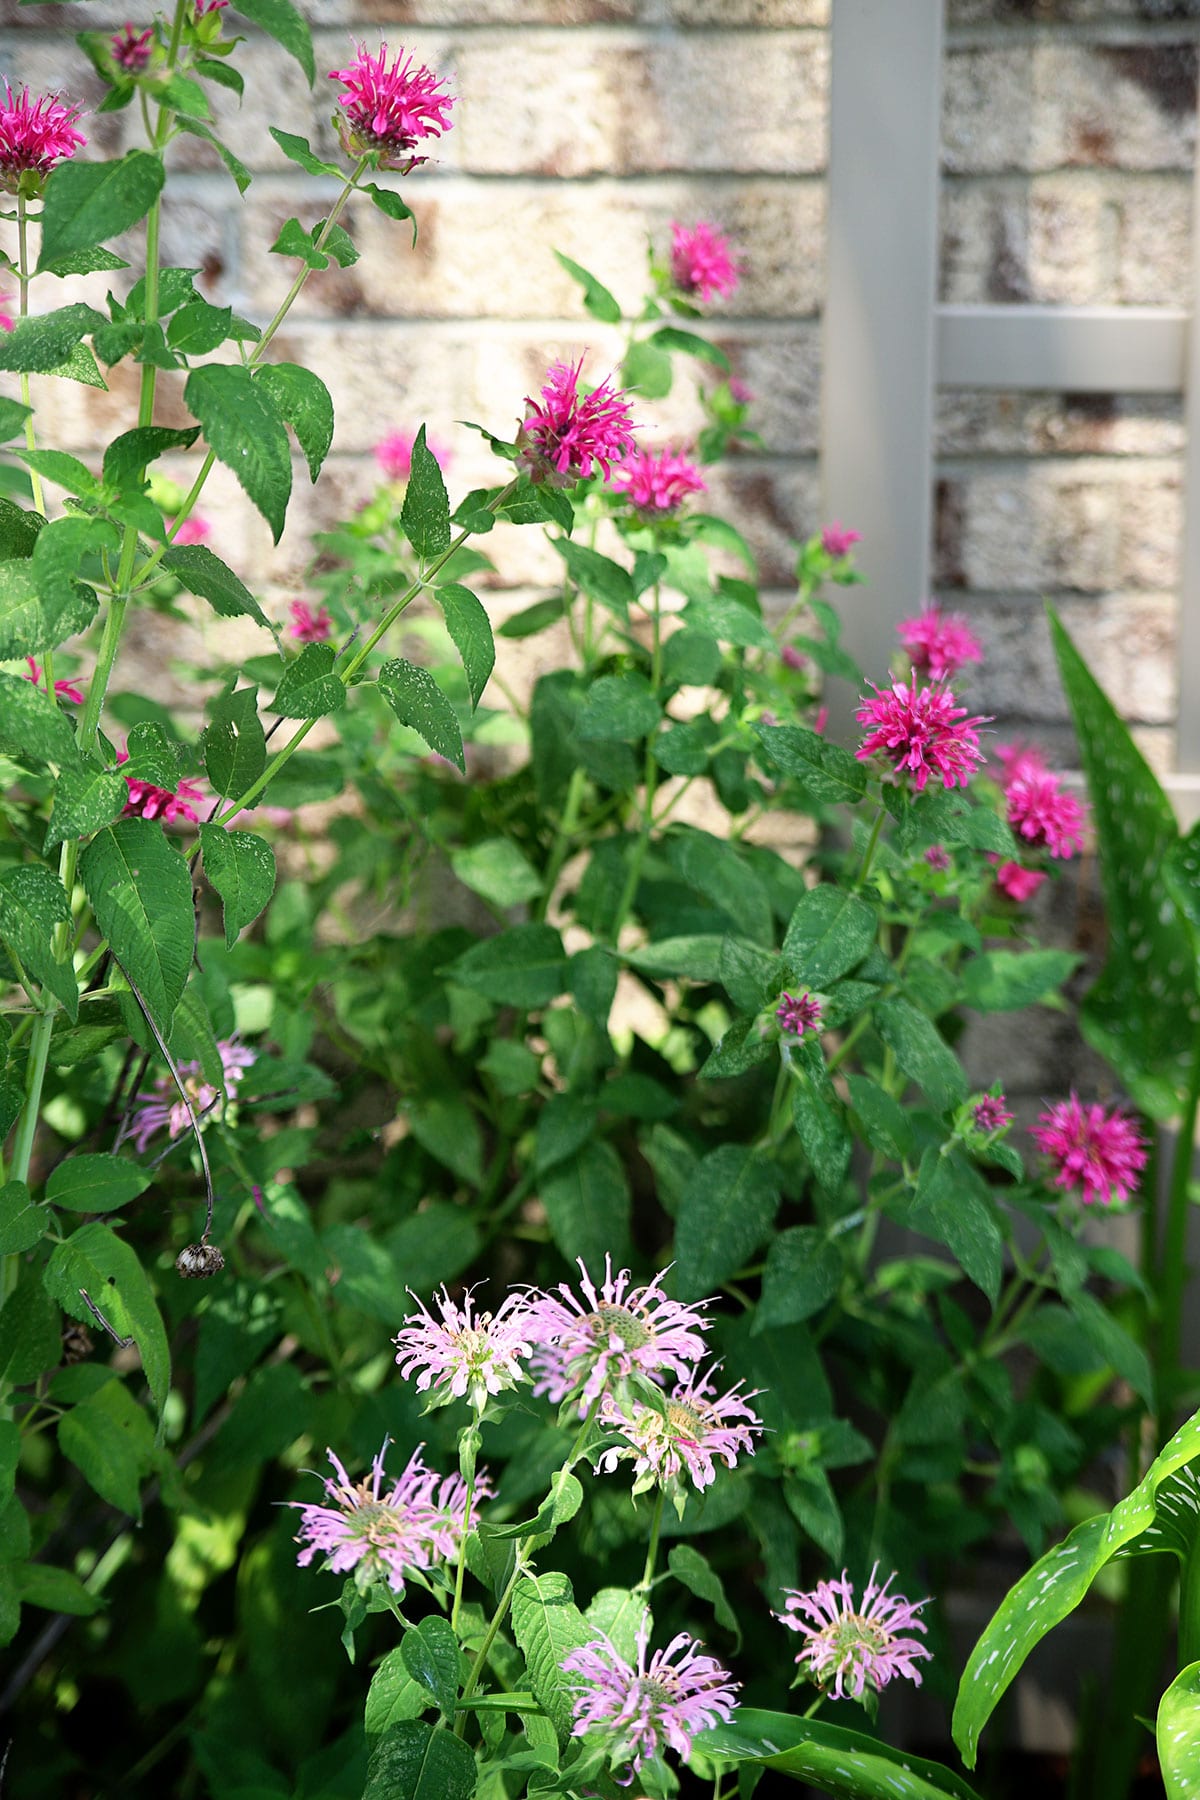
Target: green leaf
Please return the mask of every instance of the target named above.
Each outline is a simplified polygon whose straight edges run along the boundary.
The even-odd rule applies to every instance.
[[[232,317],[232,307],[219,308],[202,299],[196,299],[179,310],[172,318],[167,329],[167,342],[172,349],[186,356],[204,355],[214,350],[226,341]]]
[[[488,615],[475,594],[459,583],[449,583],[432,589],[432,596],[442,609],[447,629],[461,657],[473,706],[477,707],[492,672],[495,660],[495,645]]]
[[[730,371],[731,365],[728,356],[718,347],[699,335],[673,326],[665,326],[658,329],[651,335],[649,342],[660,349],[681,352],[689,354],[726,372]]]
[[[551,539],[554,547],[563,559],[570,577],[580,591],[624,620],[637,599],[629,574],[620,564],[590,548],[566,538]]]
[[[297,657],[286,665],[269,710],[284,718],[313,719],[325,716],[340,709],[346,702],[346,684],[333,672],[339,654],[333,644],[325,642],[305,644]]]
[[[292,484],[291,456],[285,426],[269,393],[247,368],[224,364],[208,364],[192,370],[184,388],[184,401],[202,425],[207,443],[217,459],[230,469],[247,495],[270,526],[276,544],[282,535]]]
[[[504,621],[498,628],[498,635],[509,640],[520,640],[538,633],[560,620],[564,615],[564,606],[560,595],[546,600],[537,602]]]
[[[704,1600],[712,1607],[718,1623],[733,1635],[736,1647],[740,1647],[742,1633],[736,1617],[726,1597],[722,1581],[705,1558],[690,1545],[680,1544],[672,1548],[668,1557],[668,1569],[693,1595]]]
[[[398,193],[391,189],[382,187],[376,183],[364,183],[359,190],[371,198],[374,205],[393,221],[399,222],[407,220],[412,220],[412,242],[415,247],[417,240],[417,222],[414,214]]]
[[[816,801],[856,803],[865,794],[867,778],[864,769],[850,753],[815,733],[799,727],[757,727],[757,735],[767,767],[797,778]]]
[[[391,1724],[377,1740],[371,1752],[363,1800],[470,1800],[476,1791],[476,1762],[471,1748],[445,1728],[419,1719]]]
[[[1080,1325],[1086,1337],[1108,1365],[1131,1386],[1145,1402],[1148,1408],[1154,1406],[1155,1382],[1149,1359],[1142,1348],[1093,1295],[1081,1291],[1064,1295],[1067,1306]]]
[[[200,433],[196,427],[179,430],[165,427],[148,426],[130,429],[115,438],[103,455],[103,478],[105,483],[120,490],[133,489],[140,491],[143,486],[147,465],[171,449],[191,447]]]
[[[669,355],[645,339],[631,343],[622,363],[621,380],[623,387],[646,399],[661,399],[670,393],[673,377],[672,363]]]
[[[465,773],[465,757],[459,725],[452,706],[429,671],[400,659],[393,659],[384,664],[379,671],[378,686],[401,724],[415,730],[432,750],[454,764]]]
[[[602,1028],[606,1029],[618,982],[618,965],[614,956],[600,945],[592,945],[574,954],[570,964],[570,986],[572,995],[581,1011]]]
[[[477,943],[440,972],[451,980],[496,1002],[528,1009],[544,1006],[564,990],[569,969],[560,934],[550,926],[525,923]]]
[[[459,1689],[459,1667],[460,1655],[457,1639],[448,1621],[435,1613],[425,1618],[413,1629],[405,1633],[400,1646],[402,1660],[413,1679],[426,1689],[447,1719],[453,1720],[455,1702]]]
[[[1021,1009],[1055,993],[1083,959],[1073,952],[1048,949],[1022,953],[1000,950],[987,952],[972,958],[961,968],[965,1002],[983,1013]]]
[[[790,1052],[795,1081],[792,1092],[792,1117],[806,1158],[818,1185],[826,1194],[837,1196],[845,1177],[851,1156],[852,1144],[840,1103],[827,1072],[821,1051],[815,1044],[809,1049],[801,1043]]]
[[[799,1323],[820,1311],[837,1292],[842,1279],[842,1258],[837,1248],[818,1227],[798,1226],[784,1231],[774,1239],[769,1249],[763,1275],[762,1293],[753,1326],[755,1335],[776,1326]]]
[[[28,508],[14,504],[11,500],[0,496],[0,555],[4,558],[26,559],[31,556],[37,537],[47,522],[43,515]]]
[[[28,863],[7,868],[0,875],[0,936],[36,982],[55,996],[73,1022],[78,1016],[79,998],[77,978],[69,956],[60,962],[55,953],[54,940],[57,926],[72,927],[70,901],[57,875],[43,864]]]
[[[269,133],[286,156],[309,174],[334,176],[340,180],[345,181],[345,170],[337,165],[322,161],[315,156],[306,139],[269,126]]]
[[[794,910],[782,945],[782,957],[795,982],[820,991],[863,960],[874,945],[877,926],[875,911],[865,901],[828,883],[808,891]]]
[[[19,1572],[17,1579],[18,1593],[23,1603],[37,1606],[56,1613],[72,1616],[91,1616],[102,1607],[101,1599],[89,1591],[75,1574],[64,1568],[37,1563],[27,1563]]]
[[[246,792],[260,777],[266,766],[265,734],[257,710],[257,689],[241,688],[221,695],[209,705],[210,720],[203,733],[202,747],[208,778],[216,792],[225,798],[234,798]]]
[[[24,431],[25,421],[32,413],[33,409],[9,397],[1,397],[0,402],[0,442],[7,441],[17,436]]]
[[[906,1110],[884,1090],[865,1077],[850,1073],[846,1078],[850,1093],[850,1104],[862,1127],[864,1135],[871,1147],[897,1162],[901,1162],[912,1153],[914,1141],[912,1123]]]
[[[493,906],[505,910],[536,898],[542,891],[542,878],[510,839],[497,836],[451,853],[451,866],[456,877]]]
[[[265,840],[249,832],[228,830],[216,824],[201,824],[199,829],[205,874],[222,901],[227,949],[232,949],[241,933],[265,908],[274,892],[276,877],[275,855],[271,847]]]
[[[388,1652],[373,1676],[365,1703],[364,1729],[369,1737],[377,1736],[399,1721],[418,1718],[429,1704],[429,1695],[426,1689],[411,1678],[399,1649]]]
[[[512,1631],[524,1655],[532,1689],[554,1724],[561,1746],[566,1744],[573,1727],[573,1681],[559,1667],[566,1654],[592,1641],[593,1634],[583,1616],[574,1605],[572,1589],[567,1577],[556,1570],[537,1576],[523,1577],[517,1584],[512,1597]]]
[[[0,1506],[6,1506],[15,1491],[15,1479],[21,1444],[20,1430],[13,1420],[0,1421]]]
[[[64,277],[71,275],[83,275],[101,271],[114,271],[128,268],[130,263],[103,247],[93,246],[57,259],[51,264],[42,258],[39,265],[39,272]]]
[[[105,324],[103,315],[85,303],[75,303],[44,314],[17,321],[12,330],[0,335],[0,369],[41,373],[57,372],[80,343],[85,334]]]
[[[316,249],[314,239],[315,233],[306,229],[297,218],[291,217],[282,225],[275,242],[269,247],[272,253],[300,258],[310,270],[321,271],[327,267],[330,259],[326,253]]]
[[[739,1145],[726,1144],[709,1153],[696,1166],[684,1188],[677,1217],[675,1281],[680,1299],[688,1301],[710,1294],[745,1265],[769,1235],[780,1201],[778,1173],[772,1163]]]
[[[1092,677],[1052,610],[1049,625],[1088,783],[1099,856],[1110,948],[1105,967],[1084,1001],[1080,1023],[1087,1041],[1109,1059],[1140,1106],[1160,1118],[1176,1112],[1187,1084],[1200,1025],[1195,956],[1191,932],[1171,900],[1163,865],[1179,838],[1172,807],[1114,708]]]
[[[16,1288],[8,1297],[0,1314],[0,1377],[10,1385],[19,1386],[33,1381],[61,1360],[62,1350],[59,1310],[43,1287],[39,1270],[24,1270]]]
[[[283,362],[261,366],[256,372],[255,379],[259,386],[266,389],[279,415],[289,423],[305,456],[311,479],[315,483],[331,445],[334,433],[334,408],[327,387],[315,373],[295,363]]]
[[[1192,1662],[1180,1672],[1165,1692],[1159,1705],[1156,1724],[1156,1738],[1160,1768],[1167,1800],[1200,1800],[1200,1662]]]
[[[58,1164],[46,1182],[46,1199],[52,1205],[74,1212],[103,1213],[125,1206],[144,1192],[151,1184],[151,1175],[132,1161],[115,1155],[87,1153],[70,1156]]]
[[[693,1744],[707,1755],[778,1770],[837,1800],[979,1800],[973,1789],[945,1766],[922,1759],[908,1750],[895,1749],[866,1733],[811,1719],[741,1707],[731,1722],[698,1734]]]
[[[410,472],[400,519],[401,526],[418,558],[428,561],[442,555],[449,547],[451,537],[449,501],[440,465],[426,444],[425,427],[422,423],[413,446]]]
[[[140,1478],[147,1472],[153,1453],[153,1436],[147,1418],[119,1380],[111,1380],[60,1418],[57,1434],[60,1450],[78,1467],[94,1491],[115,1508],[135,1518],[141,1517]]]
[[[69,453],[51,449],[43,450],[18,449],[13,453],[36,473],[62,487],[71,494],[98,500],[102,497],[102,487],[83,462]]]
[[[62,517],[43,527],[32,544],[32,555],[0,563],[0,656],[7,660],[52,649],[91,624],[97,607],[94,591],[73,579],[82,547],[109,547],[117,541],[114,529],[100,521]]]
[[[584,740],[637,741],[655,730],[661,718],[661,708],[647,678],[637,671],[624,674],[599,677],[589,688],[577,719],[578,736]]]
[[[187,863],[156,822],[132,816],[100,831],[80,857],[80,874],[99,926],[127,977],[136,985],[149,1012],[164,1036],[169,1036],[172,1016],[184,989],[193,956],[195,930],[191,878]]]
[[[974,1767],[979,1737],[993,1710],[1037,1643],[1077,1607],[1103,1567],[1121,1550],[1142,1535],[1155,1522],[1159,1492],[1180,1469],[1200,1458],[1200,1415],[1195,1413],[1164,1446],[1137,1487],[1109,1513],[1091,1516],[1043,1556],[1010,1590],[971,1653],[959,1689],[952,1726],[954,1740],[967,1766]]]
[[[0,671],[0,748],[25,767],[37,767],[48,764],[69,768],[78,767],[80,760],[71,726],[66,716],[52,699],[29,681]]]
[[[233,10],[250,20],[275,39],[302,66],[311,87],[315,79],[315,64],[311,33],[305,20],[289,0],[237,0]]]
[[[253,180],[251,173],[229,147],[202,121],[196,118],[177,115],[177,124],[181,130],[206,142],[215,150],[227,171],[234,180],[240,193],[244,194]]]
[[[759,615],[733,598],[723,595],[711,595],[690,602],[681,616],[685,627],[703,631],[720,641],[741,647],[756,648],[772,652],[776,650],[775,640]]]
[[[994,1306],[998,1296],[1003,1269],[1003,1234],[985,1183],[957,1145],[946,1155],[931,1146],[922,1157],[914,1202],[905,1222],[913,1229],[947,1246],[973,1282],[982,1289]]]
[[[43,1275],[46,1291],[73,1317],[93,1327],[97,1324],[79,1291],[85,1288],[117,1334],[134,1338],[142,1358],[143,1370],[161,1415],[170,1383],[170,1356],[166,1332],[146,1274],[135,1251],[101,1222],[89,1222],[54,1247]]]
[[[561,252],[554,251],[555,258],[566,271],[583,289],[583,301],[588,312],[599,321],[611,324],[619,323],[622,316],[620,305],[607,287],[588,271]]]
[[[413,1135],[422,1147],[464,1181],[477,1187],[483,1183],[483,1139],[479,1125],[464,1096],[457,1092],[434,1094],[411,1104],[408,1110],[409,1125]]]
[[[269,624],[256,599],[228,566],[204,545],[174,546],[163,555],[162,565],[187,591],[208,601],[220,617],[249,616],[269,630]]]
[[[103,162],[68,161],[58,165],[46,183],[41,220],[42,233],[39,270],[74,253],[103,243],[134,225],[145,216],[163,188],[165,178],[162,158],[136,149],[119,160]]]
[[[30,1201],[28,1186],[21,1180],[10,1180],[0,1186],[0,1255],[6,1256],[25,1252],[39,1242],[45,1231],[47,1221],[44,1209]]]
[[[901,997],[878,1002],[874,1010],[874,1018],[881,1037],[894,1053],[899,1066],[927,1095],[941,1111],[963,1101],[969,1088],[961,1065],[930,1019]]]
[[[606,1251],[619,1256],[627,1239],[631,1206],[630,1190],[620,1159],[610,1143],[592,1140],[573,1156],[556,1164],[541,1180],[540,1195],[555,1242],[568,1263],[580,1258],[592,1271],[603,1269]]]

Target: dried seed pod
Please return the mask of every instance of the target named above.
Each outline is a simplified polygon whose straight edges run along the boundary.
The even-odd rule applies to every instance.
[[[178,1255],[175,1266],[182,1277],[204,1279],[218,1274],[224,1267],[225,1260],[221,1251],[213,1244],[202,1242],[186,1246]]]

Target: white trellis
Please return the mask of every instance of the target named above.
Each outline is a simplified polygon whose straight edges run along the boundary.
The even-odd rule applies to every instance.
[[[1200,369],[1200,309],[1026,305],[939,305],[937,295],[943,0],[835,0],[832,10],[828,267],[824,335],[821,449],[824,516],[853,524],[865,533],[859,562],[870,582],[870,606],[846,609],[847,644],[865,666],[877,665],[896,621],[917,610],[929,593],[934,455],[934,395],[938,385],[984,389],[1183,394],[1186,437],[1179,643],[1178,772],[1167,784],[1185,818],[1200,812],[1200,380],[1188,383],[1188,368]],[[1194,234],[1195,287],[1200,292],[1200,219]]]

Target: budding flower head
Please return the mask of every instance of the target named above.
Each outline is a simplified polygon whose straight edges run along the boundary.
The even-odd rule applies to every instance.
[[[973,1106],[972,1113],[975,1126],[980,1131],[990,1133],[1003,1130],[1013,1122],[1014,1115],[1007,1110],[1005,1097],[1003,1093],[983,1095]]]
[[[784,1612],[775,1615],[787,1628],[802,1633],[807,1641],[796,1658],[799,1668],[824,1691],[832,1687],[833,1698],[861,1698],[868,1686],[877,1693],[897,1675],[921,1684],[921,1675],[914,1665],[917,1659],[930,1659],[931,1652],[906,1632],[927,1630],[917,1615],[928,1601],[910,1602],[902,1596],[887,1593],[894,1575],[880,1587],[876,1583],[877,1563],[863,1594],[861,1610],[855,1610],[853,1587],[844,1571],[840,1580],[821,1582],[810,1592],[787,1591]]]
[[[569,487],[599,471],[608,483],[613,462],[619,461],[634,449],[633,422],[625,392],[614,388],[610,377],[584,397],[578,393],[583,357],[574,366],[557,361],[550,369],[537,401],[526,396],[526,413],[518,433],[516,466],[527,473],[535,484],[545,481],[556,487]]]
[[[148,28],[138,33],[128,21],[110,40],[110,50],[114,62],[122,71],[132,76],[144,72],[150,62],[154,38],[153,28]]]
[[[703,1646],[683,1632],[647,1661],[648,1623],[644,1621],[637,1637],[637,1666],[626,1662],[608,1638],[602,1636],[568,1654],[559,1664],[562,1671],[582,1678],[574,1703],[573,1736],[603,1733],[609,1740],[609,1765],[629,1772],[618,1777],[625,1786],[644,1762],[657,1756],[664,1742],[684,1759],[690,1754],[692,1738],[700,1731],[728,1722],[736,1708],[738,1685],[715,1659],[701,1653]]]
[[[333,626],[332,619],[326,608],[322,607],[315,613],[303,600],[298,599],[290,603],[289,609],[294,623],[288,628],[288,634],[302,643],[318,643],[327,641],[331,635]]]
[[[447,1404],[453,1399],[466,1397],[480,1414],[491,1397],[528,1378],[522,1364],[533,1348],[527,1297],[516,1294],[507,1295],[495,1314],[474,1311],[471,1293],[466,1294],[461,1307],[451,1300],[445,1287],[433,1297],[441,1318],[436,1320],[418,1300],[418,1313],[408,1315],[395,1339],[401,1375],[407,1379],[418,1369],[417,1390],[430,1392],[430,1407]]]
[[[624,492],[631,505],[646,518],[652,520],[676,513],[690,494],[706,491],[706,485],[697,466],[680,452],[667,448],[658,451],[635,448],[628,454],[612,480],[612,486]]]
[[[807,1030],[819,1032],[822,1014],[822,1003],[806,991],[799,995],[784,992],[776,1009],[776,1017],[783,1032],[801,1038]]]
[[[4,80],[4,98],[0,102],[0,184],[9,192],[39,192],[44,178],[58,163],[71,157],[87,143],[86,138],[74,128],[80,112],[79,106],[64,103],[56,96],[41,96],[33,100],[26,85],[15,95],[9,83]]]
[[[730,297],[738,287],[739,273],[737,262],[724,235],[708,222],[700,220],[693,228],[676,221],[671,224],[672,242],[670,263],[672,279],[679,292],[706,304],[716,296]]]
[[[983,651],[962,614],[944,614],[936,604],[931,603],[919,614],[900,623],[897,630],[914,669],[935,682],[951,679],[966,663],[983,661]]]
[[[854,529],[842,527],[839,521],[835,520],[822,529],[821,536],[821,545],[827,555],[836,560],[840,560],[849,555],[855,544],[862,541],[862,534]]]
[[[346,69],[330,72],[329,79],[344,84],[335,121],[344,150],[351,156],[373,155],[381,167],[406,173],[427,158],[412,154],[423,139],[436,138],[451,127],[449,111],[457,99],[445,91],[440,78],[401,49],[388,68],[386,42],[374,56],[360,42],[357,57]]]

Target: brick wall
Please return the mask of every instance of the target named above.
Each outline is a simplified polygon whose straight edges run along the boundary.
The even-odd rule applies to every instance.
[[[309,532],[371,489],[370,447],[387,429],[421,420],[456,452],[451,487],[490,477],[495,466],[453,421],[470,417],[507,432],[550,357],[592,345],[597,374],[615,360],[618,336],[590,324],[552,253],[557,247],[596,270],[630,307],[641,297],[646,237],[663,246],[671,218],[716,220],[743,248],[746,278],[734,299],[713,309],[711,329],[757,397],[762,450],[740,457],[717,489],[759,553],[768,590],[783,598],[794,539],[815,526],[829,0],[304,0],[322,70],[343,65],[351,36],[402,43],[449,76],[462,101],[439,163],[411,177],[405,191],[421,222],[418,245],[367,205],[346,219],[364,254],[356,268],[314,276],[280,340],[280,352],[318,366],[332,390],[339,420],[326,481],[313,500],[299,470],[292,522],[280,548],[219,469],[202,509],[218,522],[222,549],[280,612],[301,583]],[[1187,298],[1199,0],[949,0],[945,81],[942,292],[945,298],[1184,303]],[[1156,760],[1168,761],[1173,710],[1181,427],[1178,403],[1140,398],[943,394],[940,398],[936,589],[975,614],[992,655],[975,697],[1010,723],[1064,739],[1063,713],[1038,612],[1042,593],[1052,594]],[[181,173],[163,237],[168,260],[203,266],[209,296],[266,318],[291,267],[262,253],[286,217],[318,218],[326,195],[285,161],[265,130],[277,122],[335,157],[330,91],[309,94],[295,64],[253,31],[242,53],[248,93],[240,112],[222,95],[221,131],[257,176],[243,204],[206,147],[187,139],[174,150]],[[0,0],[0,71],[95,102],[98,89],[64,25],[123,24],[130,0],[26,7]],[[127,409],[132,380],[118,368],[111,398],[46,380],[47,420],[67,447],[85,452]],[[523,604],[551,566],[529,533],[496,532],[497,614]],[[90,120],[97,152],[116,155],[134,136],[133,110]],[[695,426],[696,412],[684,395],[640,411],[674,435]],[[102,298],[106,280],[93,277],[53,296]],[[172,380],[166,380],[162,417],[171,418]]]

